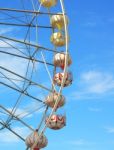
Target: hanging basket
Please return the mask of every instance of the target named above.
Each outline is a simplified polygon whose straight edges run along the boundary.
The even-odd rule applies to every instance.
[[[51,37],[51,41],[55,46],[60,47],[65,46],[66,42],[66,38],[65,35],[61,32],[56,32],[54,33],[53,33]],[[67,41],[69,41],[69,37],[66,37],[68,38]]]
[[[69,17],[65,16],[65,20],[64,20],[64,15],[60,13],[56,14],[58,15],[54,15],[52,16],[50,21],[53,28],[57,28],[57,29],[61,30],[65,27],[65,23],[66,23],[67,26],[68,24],[68,18]],[[67,22],[63,22],[65,21],[66,21]]]
[[[73,76],[72,78],[72,73],[68,72],[66,73],[59,73],[55,74],[54,79],[54,83],[59,86],[63,85],[62,84],[63,78],[64,76],[65,81],[64,79],[63,87],[66,87],[72,84]]]
[[[38,134],[36,131],[34,132],[27,137],[25,142],[27,146],[27,147],[31,148],[35,143],[37,143],[36,148],[36,150],[38,150],[42,148],[46,147],[48,142],[46,137],[43,135],[38,135]]]
[[[53,92],[55,93],[52,93],[49,95],[47,97],[45,101],[45,102],[49,107],[54,108],[54,107],[56,103],[57,102],[58,102],[57,107],[58,108],[62,107],[63,105],[64,107],[65,101],[65,97],[59,94],[60,93]]]
[[[59,130],[59,129],[62,129],[66,125],[66,116],[62,116],[62,115],[53,115],[51,116],[50,120],[49,120],[49,117],[46,118],[46,124],[48,128],[53,129],[53,130]],[[49,120],[49,121],[48,120]]]
[[[72,62],[70,55],[68,53],[67,55],[63,53],[58,53],[56,54],[55,54],[53,62],[54,64],[54,66],[59,67],[62,69],[64,69],[65,65],[65,61],[67,58],[67,63],[68,61],[67,66],[70,66]]]

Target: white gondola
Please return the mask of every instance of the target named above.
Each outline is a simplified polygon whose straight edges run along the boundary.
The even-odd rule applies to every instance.
[[[45,102],[47,105],[48,106],[52,108],[53,108],[57,101],[57,104],[58,102],[56,109],[62,107],[65,103],[65,97],[59,94],[60,93],[53,92],[55,93],[52,93],[49,95],[47,97],[45,101]]]
[[[59,86],[63,85],[62,84],[63,78],[64,76],[64,82],[63,87],[66,87],[72,84],[72,79],[73,81],[72,74],[69,72],[64,73],[66,74],[62,73],[56,73],[54,76],[54,83]]]
[[[51,41],[54,45],[58,47],[65,46],[66,42],[66,41],[65,35],[61,32],[56,32],[54,33],[53,33],[51,37]],[[69,37],[67,40],[68,41],[69,41]]]
[[[25,141],[25,142],[27,146],[27,147],[31,148],[36,142],[37,144],[35,148],[36,149],[40,149],[46,147],[48,142],[46,137],[43,135],[38,135],[38,134],[36,131],[34,132],[27,137]]]
[[[56,5],[57,4],[57,0],[39,0],[40,3],[45,7],[49,8]]]
[[[65,22],[67,26],[68,24],[68,18],[69,17],[65,16],[65,21],[64,18],[63,14],[59,13],[57,14],[52,16],[50,21],[53,28],[58,28],[56,29],[62,30],[65,26]]]
[[[54,130],[58,130],[62,128],[66,125],[66,116],[58,115],[54,115],[56,114],[52,115],[50,119],[49,118],[48,116],[46,119],[46,123],[47,127]],[[48,120],[49,120],[49,121],[48,122]]]
[[[55,54],[53,62],[55,64],[53,65],[57,67],[61,67],[63,70],[65,65],[65,61],[67,58],[67,65],[70,66],[72,62],[70,55],[68,53],[67,55],[63,53],[58,53],[56,54]]]

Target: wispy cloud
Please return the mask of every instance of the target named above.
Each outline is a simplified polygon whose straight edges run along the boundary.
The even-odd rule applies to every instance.
[[[88,28],[100,27],[105,26],[110,23],[111,24],[113,24],[114,22],[114,18],[112,14],[112,16],[110,15],[111,16],[107,15],[99,14],[95,12],[86,12],[86,15],[84,19],[83,20],[82,26]]]
[[[97,26],[97,22],[93,21],[91,21],[84,23],[83,26],[86,27],[96,27]]]
[[[4,34],[9,33],[15,30],[13,29],[15,28],[10,27],[8,28],[0,28],[0,34]]]
[[[86,86],[87,91],[93,93],[98,93],[98,94],[107,92],[113,89],[114,89],[114,78],[112,74],[109,74],[97,71],[88,71],[90,72],[86,72],[81,75],[81,81],[82,79],[81,83],[82,81]]]
[[[110,133],[114,133],[114,127],[105,127],[106,132]]]
[[[1,52],[0,55],[0,66],[4,67],[1,69],[0,67],[0,80],[4,81],[3,82],[11,84],[11,81],[11,80],[15,83],[18,85],[22,85],[20,84],[23,83],[23,79],[18,76],[14,75],[14,74],[4,70],[5,69],[6,69],[22,76],[25,76],[27,69],[28,63],[29,65],[29,75],[30,73],[30,72],[33,66],[32,62],[28,62],[30,61],[26,59],[24,59],[17,57],[11,55],[5,54]],[[20,56],[24,55],[16,49],[11,47],[18,47],[16,48],[20,47],[20,45],[16,43],[7,41],[3,42],[5,41],[0,41],[0,46],[3,48],[1,49],[0,50],[4,51],[5,48],[5,52],[12,53],[18,55],[22,55]],[[21,49],[22,52],[25,53],[25,49]],[[8,79],[12,79],[10,80]],[[7,44],[8,43],[10,44]],[[13,46],[10,46],[11,45]]]
[[[13,109],[13,113],[14,115],[20,118],[25,118],[23,117],[29,118],[33,117],[33,113],[34,115],[37,114],[37,115],[44,112],[45,111],[45,107],[42,107],[42,105],[38,103],[34,102],[32,102],[22,108],[18,108],[15,110],[14,108],[14,111],[13,108],[6,108],[11,114],[12,112]],[[3,120],[4,118],[5,117],[9,115],[9,113],[5,111],[4,111],[0,113],[0,115],[2,118]]]
[[[71,141],[68,143],[74,146],[89,146],[95,144],[94,142],[90,142],[83,139],[76,139],[78,140]]]
[[[78,139],[80,140],[71,141],[70,144],[73,145],[77,145],[78,146],[87,144],[89,143],[82,139]]]
[[[6,143],[16,143],[20,142],[20,139],[15,135],[9,131],[7,130],[2,130],[4,131],[0,132],[0,141]],[[26,138],[26,136],[29,135],[27,134],[31,132],[26,128],[18,127],[16,127],[13,129],[16,133],[20,133],[18,134],[20,135],[24,138]]]
[[[114,17],[110,17],[109,19],[108,17],[108,22],[110,23],[114,23]]]
[[[78,99],[76,100],[83,99],[99,98],[106,95],[111,94],[112,94],[114,89],[114,78],[113,74],[109,73],[102,72],[98,71],[87,71],[89,72],[85,72],[80,75],[79,81],[77,85],[78,91],[73,92],[71,96],[71,99]]]
[[[92,112],[101,112],[103,110],[100,108],[95,108],[89,107],[88,110]]]
[[[28,118],[32,117],[32,114],[29,114],[29,110],[28,112],[27,110],[18,108],[15,113],[15,116],[19,116],[23,118],[25,116],[29,117]],[[9,108],[8,111],[12,112],[12,108]]]

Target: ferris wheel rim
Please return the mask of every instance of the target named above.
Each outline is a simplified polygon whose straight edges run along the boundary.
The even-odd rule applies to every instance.
[[[65,79],[65,74],[67,71],[67,69],[68,65],[67,67],[68,62],[67,57],[66,57],[68,53],[68,34],[66,20],[65,14],[65,10],[63,0],[60,0],[61,8],[62,8],[62,12],[64,20],[65,35],[66,39],[65,37],[66,43],[65,48],[66,46],[65,50],[66,49],[65,53],[66,53],[65,65],[63,73],[64,73],[63,80],[62,78],[62,83],[59,90],[59,96],[60,94],[61,95],[64,83]],[[50,121],[51,117],[54,113],[56,108],[59,101],[58,102],[59,97],[58,95],[58,97],[55,103],[53,108],[52,109],[51,114],[50,112],[49,118],[47,122],[41,132],[39,136],[39,139],[40,137],[45,131],[47,127],[47,123]],[[37,144],[38,140],[38,138],[34,144],[33,143],[32,149],[34,149]]]

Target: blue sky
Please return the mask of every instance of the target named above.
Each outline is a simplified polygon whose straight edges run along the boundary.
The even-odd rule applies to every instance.
[[[114,10],[113,8],[114,4],[114,0],[93,0],[95,1],[87,0],[74,0],[70,1],[65,0],[65,6],[70,22],[69,26],[70,42],[69,49],[72,57],[73,63],[70,69],[73,73],[74,78],[73,85],[67,89],[64,90],[64,94],[67,98],[67,103],[63,111],[66,111],[67,117],[67,126],[63,129],[59,131],[46,130],[46,136],[48,137],[49,143],[45,150],[53,149],[56,150],[60,149],[71,150],[113,150],[114,146],[114,107],[113,109],[114,103],[114,65]],[[0,142],[0,149],[12,149],[21,150],[25,148],[24,143],[19,141],[12,135],[12,141],[7,141]],[[6,130],[0,135],[0,139],[2,139],[3,133],[6,137],[4,138],[8,138],[9,134]],[[24,128],[22,128],[21,132],[26,132]],[[13,2],[8,5],[12,5],[14,8]]]

